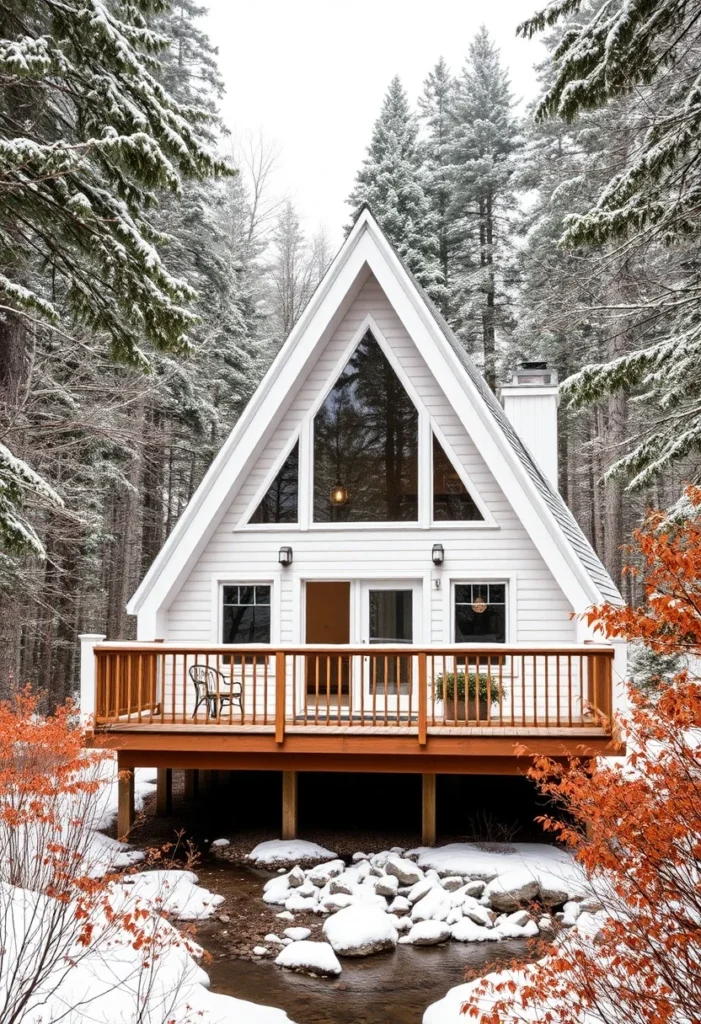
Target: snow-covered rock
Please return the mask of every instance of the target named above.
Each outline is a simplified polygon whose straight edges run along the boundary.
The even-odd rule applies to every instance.
[[[303,870],[299,865],[295,865],[289,872],[287,876],[288,885],[293,888],[297,888],[303,885],[305,881],[305,874]]]
[[[354,878],[348,871],[336,877],[331,879],[329,883],[329,894],[336,894],[353,895],[354,887],[356,883]]]
[[[436,886],[436,883],[433,879],[425,878],[415,884],[411,889],[407,897],[412,904],[416,903],[422,899]]]
[[[299,840],[273,840],[259,843],[248,855],[248,859],[259,867],[276,867],[288,865],[306,864],[313,865],[336,858],[335,852],[326,849],[317,844]]]
[[[307,882],[317,887],[321,887],[327,884],[331,878],[341,875],[345,869],[345,865],[343,861],[339,859],[334,859],[329,862],[321,864],[307,872]]]
[[[331,912],[338,911],[347,907],[351,906],[356,902],[356,898],[352,895],[344,893],[339,893],[330,895],[323,899],[322,904],[325,909]]]
[[[582,913],[582,908],[581,903],[574,901],[569,901],[564,904],[562,922],[563,925],[569,927],[573,926]]]
[[[452,936],[456,941],[463,942],[496,941],[502,937],[498,929],[485,927],[476,923],[467,917],[463,917],[459,922],[452,926],[451,931]]]
[[[484,881],[476,879],[469,882],[465,887],[466,894],[479,899],[483,894],[487,884]]]
[[[450,911],[445,919],[445,923],[450,926],[458,922],[462,918],[463,914],[462,908],[459,906],[455,906],[450,908]]]
[[[403,896],[396,896],[389,907],[389,911],[394,914],[405,914],[409,912],[411,908],[411,904],[408,898]]]
[[[435,945],[447,941],[451,936],[451,930],[449,926],[443,922],[431,921],[422,921],[413,925],[407,936],[410,943],[414,945]]]
[[[359,851],[352,855],[352,862],[357,863],[362,861],[366,861],[368,859],[368,855],[363,852]]]
[[[218,848],[222,848],[226,847],[230,845],[230,841],[225,838],[220,838],[215,840],[210,844],[210,848],[214,849]]]
[[[471,907],[463,908],[463,915],[475,923],[484,927],[489,928],[493,927],[497,916],[494,911],[482,906],[479,905]],[[526,918],[529,916],[526,913]]]
[[[284,936],[291,939],[294,942],[302,941],[308,938],[311,934],[311,929],[304,927],[292,927],[284,930]]]
[[[416,922],[432,920],[437,921],[445,920],[451,908],[450,895],[439,886],[435,886],[420,900],[414,904],[411,913],[412,921]]]
[[[540,899],[544,905],[549,907],[558,906],[564,903],[568,900],[570,893],[570,889],[558,875],[547,872],[538,872],[538,879]]]
[[[398,940],[398,934],[388,917],[379,907],[365,906],[354,906],[341,910],[327,919],[323,927],[324,933],[336,953],[347,956],[364,956],[394,948]]]
[[[384,866],[387,874],[395,876],[398,880],[398,884],[408,886],[412,886],[419,882],[423,877],[423,871],[412,861],[400,857],[396,855],[392,855],[388,857]]]
[[[397,895],[399,885],[397,877],[393,875],[387,875],[378,879],[375,888],[376,893],[385,897],[392,898]]]
[[[535,937],[539,932],[537,923],[531,919],[527,912],[523,911],[519,911],[510,915],[504,920],[497,922],[496,929],[502,938],[528,938]]]
[[[264,941],[272,944],[283,945],[283,939],[274,933],[269,933],[264,936]]]
[[[263,956],[267,955],[269,951],[267,947],[258,945],[253,948],[252,952],[256,956]]]
[[[445,889],[451,892],[458,890],[464,886],[464,879],[460,876],[453,875],[442,878],[441,883]]]
[[[286,920],[293,921],[294,919],[294,914],[286,910],[284,910],[276,915],[276,917],[282,920]]]
[[[342,970],[341,966],[330,944],[326,942],[319,942],[303,940],[293,942],[282,950],[274,961],[279,966],[294,970],[311,972],[315,974],[330,976],[339,975]]]
[[[518,868],[499,876],[487,885],[484,895],[488,900],[491,907],[500,911],[508,912],[517,910],[525,903],[529,903],[539,896],[540,890],[538,881],[529,868]]]
[[[316,909],[317,904],[317,900],[314,896],[306,897],[300,896],[295,892],[286,899],[284,903],[285,909],[291,912],[299,912]]]

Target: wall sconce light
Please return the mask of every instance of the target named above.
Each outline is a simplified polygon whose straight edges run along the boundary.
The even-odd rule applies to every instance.
[[[443,544],[437,543],[433,545],[432,552],[432,560],[434,565],[439,566],[443,564],[444,558],[444,549]]]
[[[279,549],[279,564],[283,566],[288,566],[292,564],[293,556],[293,551],[291,546],[284,546]]]

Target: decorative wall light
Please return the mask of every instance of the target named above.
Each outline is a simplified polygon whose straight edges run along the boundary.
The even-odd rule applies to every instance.
[[[340,506],[346,504],[349,499],[349,493],[347,488],[338,480],[331,490],[329,495],[331,504],[333,505]]]
[[[293,551],[291,546],[284,546],[279,549],[279,562],[282,567],[291,565],[293,560]]]
[[[443,564],[444,558],[444,549],[443,544],[437,543],[433,545],[432,552],[432,560],[434,565],[439,566]]]

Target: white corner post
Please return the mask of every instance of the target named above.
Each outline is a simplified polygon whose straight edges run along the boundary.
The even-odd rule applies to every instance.
[[[80,714],[82,725],[86,724],[93,719],[95,712],[96,680],[94,647],[106,639],[104,634],[81,634],[79,637],[81,645],[80,660]]]

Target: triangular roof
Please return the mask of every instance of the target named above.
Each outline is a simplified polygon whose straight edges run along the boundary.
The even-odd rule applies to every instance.
[[[310,301],[128,605],[129,614],[155,613],[169,606],[234,497],[266,441],[280,421],[296,391],[296,385],[305,378],[370,273],[374,275],[460,419],[559,585],[576,611],[602,601],[621,602],[619,592],[558,492],[554,489],[512,427],[501,406],[453,332],[393,248],[368,208],[364,208]]]

